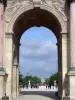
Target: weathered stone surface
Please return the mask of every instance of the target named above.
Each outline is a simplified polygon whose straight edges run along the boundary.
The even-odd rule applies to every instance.
[[[3,31],[3,21],[4,17],[3,19],[4,15],[3,16],[4,12],[4,8],[2,2],[0,5],[0,67],[3,67],[3,40],[4,36]]]
[[[5,50],[6,50],[5,52],[6,56],[5,59],[5,64],[7,68],[6,69],[7,73],[9,73],[6,85],[7,88],[9,85],[10,88],[6,91],[9,96],[9,99],[11,100],[12,97],[18,97],[16,96],[18,93],[18,86],[16,86],[16,83],[18,85],[18,74],[19,70],[18,72],[18,67],[15,66],[15,69],[13,65],[12,66],[12,62],[14,63],[15,60],[14,55],[14,50],[16,46],[14,41],[14,37],[11,36],[14,34],[16,35],[16,33],[14,33],[13,28],[15,23],[18,19],[19,17],[19,20],[21,15],[25,16],[23,14],[28,11],[31,10],[36,9],[34,8],[38,7],[38,9],[47,11],[49,13],[53,15],[53,18],[58,19],[57,20],[57,23],[60,23],[61,30],[62,31],[56,34],[60,34],[59,37],[63,37],[60,40],[60,47],[59,45],[60,51],[59,49],[60,55],[58,56],[61,56],[62,54],[61,60],[62,58],[62,62],[60,59],[59,69],[60,69],[59,71],[61,80],[62,80],[59,86],[61,86],[59,87],[63,89],[59,91],[59,95],[60,95],[62,99],[64,95],[65,97],[65,89],[62,87],[66,87],[61,85],[64,84],[65,86],[64,81],[65,75],[67,72],[67,17],[65,11],[65,0],[7,0],[7,6],[5,12],[5,33],[10,33],[8,34],[4,34],[6,35],[5,42],[6,45]],[[9,49],[7,46],[7,44],[12,46]],[[32,17],[35,17],[35,20],[37,16],[32,16],[31,16],[32,14],[29,15]],[[7,60],[6,59],[10,60],[9,61],[9,62],[10,63],[6,62]],[[63,33],[65,34],[61,36],[62,33]],[[47,19],[48,19],[51,17],[49,16]],[[11,88],[10,85],[11,85],[13,86]],[[61,45],[63,46],[61,49]],[[17,75],[16,77],[16,73],[17,71]],[[11,84],[13,83],[15,83],[15,84]],[[33,14],[34,15],[35,15],[35,13]],[[42,18],[41,16],[40,19]],[[21,31],[21,26],[20,29]],[[10,34],[13,33],[12,35]],[[63,69],[63,74],[62,72]],[[55,19],[53,19],[51,19],[53,20]],[[9,57],[10,55],[10,59]],[[10,69],[10,73],[9,71]],[[13,69],[13,73],[12,71]],[[12,79],[13,77],[13,81]],[[16,79],[17,77],[17,81]],[[58,29],[59,31],[59,28]],[[16,38],[17,40],[17,37]],[[8,43],[9,42],[11,43]],[[63,67],[60,67],[61,66]]]
[[[68,41],[72,42],[69,44],[71,44],[70,48],[72,48],[74,49],[69,51],[71,51],[71,65],[73,67],[75,67],[75,30],[75,12],[74,14],[75,8],[75,4],[73,5],[70,6],[72,6],[70,19],[71,19],[70,28],[70,41],[68,36],[69,28],[67,27],[69,22],[69,17],[66,13],[65,5],[66,1],[67,0],[7,0],[7,6],[5,10],[5,13],[3,13],[3,7],[1,4],[0,8],[0,54],[0,66],[4,66],[7,74],[8,74],[7,80],[6,83],[6,91],[5,91],[7,95],[8,95],[10,100],[14,97],[17,97],[18,95],[19,86],[18,88],[19,76],[18,78],[19,71],[18,64],[19,52],[16,56],[15,48],[16,50],[16,45],[18,45],[19,39],[16,37],[18,37],[17,33],[21,35],[23,35],[17,32],[23,32],[22,27],[15,27],[21,24],[24,25],[31,27],[37,23],[37,26],[44,25],[47,27],[51,24],[51,25],[49,28],[53,29],[55,33],[55,36],[57,33],[58,37],[58,54],[59,52],[58,58],[59,62],[58,64],[59,78],[61,81],[59,85],[59,96],[61,99],[62,100],[67,97],[64,96],[68,95],[66,96],[68,97],[71,96],[73,97],[74,94],[73,93],[75,88],[75,84],[72,83],[72,82],[75,78],[75,77],[74,73],[69,73],[67,76],[69,69],[71,69],[70,72],[75,69],[69,68],[67,67],[70,66],[70,62],[68,62],[68,57],[70,58],[68,55],[69,55],[68,49],[69,49],[69,45]],[[3,32],[5,33],[4,44],[4,61],[2,60],[3,52]],[[41,14],[41,12],[47,12],[48,15],[45,15],[44,18],[40,16]],[[3,80],[1,81],[3,83],[4,78],[0,73],[0,80]],[[26,12],[30,12],[29,11],[35,12],[35,13],[31,14],[31,12],[26,16],[25,15]],[[38,21],[34,21],[33,25],[32,24],[33,20],[30,19],[35,19],[37,20],[37,18],[39,22],[38,25],[37,22]],[[4,24],[4,28],[3,25],[3,15],[5,15]],[[75,0],[68,0],[70,5],[71,2]],[[54,26],[52,23],[56,24],[56,28],[52,27]],[[0,97],[3,96],[3,92],[0,91],[1,94]],[[0,86],[1,90],[3,87],[2,83]],[[35,15],[36,13],[37,11],[39,15]],[[27,22],[30,21],[31,21],[31,24]],[[43,21],[40,23],[41,19]],[[45,21],[45,23],[42,22]],[[25,23],[26,21],[27,23],[27,24]],[[17,24],[17,25],[15,24],[16,22]],[[74,87],[74,89],[71,88]],[[2,2],[0,2],[1,3],[2,5]],[[36,10],[39,9],[41,10]],[[19,50],[18,46],[17,47]],[[27,19],[28,17],[29,19]],[[20,19],[20,23],[19,21]],[[48,22],[49,20],[50,22]],[[16,64],[15,62],[16,60]],[[68,76],[69,74],[69,78]],[[70,84],[69,83],[70,80]],[[70,89],[69,86],[70,85]],[[41,24],[42,23],[44,24]],[[13,66],[14,65],[16,66]]]

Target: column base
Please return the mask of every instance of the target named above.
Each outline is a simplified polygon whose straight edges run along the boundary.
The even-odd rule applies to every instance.
[[[13,92],[13,99],[17,98],[17,92]]]
[[[75,97],[70,97],[70,100],[75,100]]]
[[[71,100],[70,97],[66,96],[67,97],[63,97],[63,100]],[[74,98],[74,100],[75,100],[75,99]]]
[[[67,96],[62,98],[64,99],[62,100],[75,100],[75,97],[71,97]]]
[[[13,100],[13,95],[11,94],[12,95],[8,95],[9,99],[9,100]]]
[[[17,97],[19,97],[19,92],[17,92]]]
[[[6,91],[5,86],[5,78],[6,74],[4,70],[4,68],[0,68],[0,98],[1,98],[5,95]]]

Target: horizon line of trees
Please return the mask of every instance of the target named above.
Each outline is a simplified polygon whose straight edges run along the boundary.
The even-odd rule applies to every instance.
[[[29,80],[31,84],[39,84],[40,86],[41,82],[41,79],[39,77],[35,76],[28,76],[30,75],[23,77],[23,75],[21,74],[19,74],[19,87],[23,87],[29,83]],[[54,74],[53,74],[48,78],[45,80],[44,84],[49,84],[54,82],[55,80],[58,86],[58,72]]]

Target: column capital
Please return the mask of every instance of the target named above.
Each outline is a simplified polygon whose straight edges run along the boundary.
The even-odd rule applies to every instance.
[[[18,63],[14,63],[13,66],[13,68],[16,68],[20,65]]]
[[[7,76],[5,69],[6,68],[2,68],[1,66],[0,71],[0,76]]]
[[[73,2],[75,2],[75,0],[66,0],[68,8],[69,6],[70,8],[70,4]]]
[[[66,38],[68,35],[68,33],[60,33],[60,37],[63,38],[61,37]]]
[[[70,5],[71,2],[75,2],[75,0],[67,0],[67,1]]]
[[[5,38],[12,38],[13,37],[13,33],[5,33]]]
[[[69,70],[68,75],[75,75],[75,67],[70,67]]]
[[[65,32],[62,32],[59,34],[63,35],[67,35],[69,33]]]
[[[62,33],[61,31],[58,41],[58,44],[60,40],[63,36],[64,38],[68,37],[68,33]]]
[[[1,72],[5,72],[5,69],[2,67],[0,67],[0,72],[3,71]]]
[[[0,0],[0,3],[4,3],[3,4],[5,8],[7,4],[7,0]]]

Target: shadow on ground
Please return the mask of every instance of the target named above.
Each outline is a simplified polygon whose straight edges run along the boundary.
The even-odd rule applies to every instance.
[[[59,100],[57,96],[55,96],[55,92],[53,91],[54,92],[48,91],[24,91],[19,93],[21,94],[19,95],[38,95],[48,97],[54,100]]]

